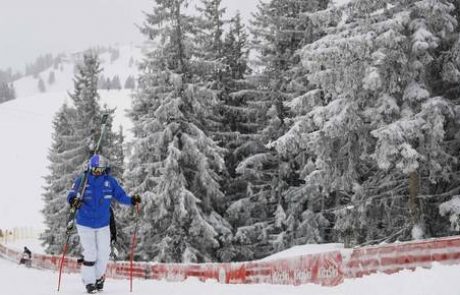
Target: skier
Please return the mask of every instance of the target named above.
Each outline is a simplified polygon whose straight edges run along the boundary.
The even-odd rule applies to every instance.
[[[103,156],[96,154],[89,159],[88,167],[89,171],[86,186],[83,190],[84,192],[81,198],[77,197],[82,177],[77,178],[67,196],[67,200],[71,206],[78,209],[76,216],[76,225],[83,251],[83,263],[81,272],[82,280],[86,287],[87,293],[95,293],[103,290],[105,278],[104,276],[111,251],[110,246],[110,207],[112,198],[125,205],[135,205],[141,202],[140,196],[136,195],[129,197],[118,183],[116,179],[108,174],[108,162]]]

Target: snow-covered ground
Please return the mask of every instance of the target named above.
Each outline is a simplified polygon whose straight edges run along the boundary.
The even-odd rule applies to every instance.
[[[278,259],[293,257],[305,255],[315,254],[333,251],[342,250],[344,249],[344,245],[340,243],[332,243],[328,244],[311,244],[305,245],[295,246],[291,248],[277,253],[262,259],[262,261],[270,261]]]
[[[347,5],[349,3],[353,1],[354,0],[333,0],[332,3],[333,5],[338,7],[341,6]]]
[[[354,280],[345,280],[341,285],[334,287],[323,287],[311,284],[296,286],[269,285],[265,284],[255,285],[225,285],[213,281],[201,282],[195,279],[191,279],[184,282],[176,282],[135,280],[133,294],[144,295],[163,294],[174,295],[185,294],[189,295],[208,294],[212,295],[216,294],[223,295],[229,294],[254,295],[287,295],[304,294],[327,295],[392,295],[396,294],[407,295],[432,295],[436,294],[449,295],[459,295],[460,291],[456,282],[460,273],[460,265],[450,266],[435,264],[431,269],[420,268],[415,271],[403,271],[399,273],[390,275],[381,273]],[[63,274],[60,293],[56,292],[57,286],[58,273],[54,271],[28,269],[0,258],[0,289],[2,294],[24,295],[59,294],[82,294],[84,290],[78,274]],[[324,245],[307,245],[295,247],[271,256],[266,260],[323,252],[333,250],[343,250],[343,244],[326,244]],[[26,245],[33,253],[44,253],[37,239],[26,239],[7,242],[7,247],[20,250]],[[129,280],[108,280],[105,294],[129,294]],[[25,280],[28,284],[17,284]]]
[[[396,294],[409,295],[459,295],[460,291],[457,281],[460,273],[460,266],[453,266],[435,265],[432,270],[420,269],[413,271],[404,271],[394,275],[378,274],[372,275],[363,279],[349,280],[336,287],[323,287],[311,284],[296,286],[268,285],[226,285],[211,281],[204,283],[194,279],[176,283],[163,281],[143,280],[135,280],[132,294],[143,295],[228,295],[232,294],[251,295],[303,295],[307,294],[322,295],[392,295]],[[75,274],[63,274],[60,293],[56,291],[58,278],[58,272],[31,269],[0,259],[0,289],[2,294],[15,295],[84,294],[84,289],[79,276]],[[107,280],[104,294],[129,294],[129,280]]]

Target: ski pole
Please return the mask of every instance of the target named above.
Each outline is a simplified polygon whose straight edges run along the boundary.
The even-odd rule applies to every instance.
[[[130,262],[130,292],[134,291],[133,290],[133,269],[134,265],[133,264],[134,256],[134,252],[136,245],[136,239],[137,231],[139,220],[139,214],[140,210],[138,202],[136,205],[136,210],[137,216],[136,218],[135,225],[131,241],[131,245]]]
[[[65,256],[68,246],[68,242],[69,238],[67,238],[66,242],[65,242],[62,256],[60,261],[59,272],[58,284],[57,291],[59,292],[60,290],[61,278],[64,262]]]

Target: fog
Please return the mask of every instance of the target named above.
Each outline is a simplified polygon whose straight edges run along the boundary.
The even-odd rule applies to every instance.
[[[42,54],[75,51],[98,45],[108,45],[117,43],[124,44],[141,42],[144,38],[138,31],[135,24],[141,24],[143,20],[143,11],[151,11],[153,4],[153,0],[0,0],[0,35],[3,39],[0,43],[0,68],[12,67],[13,69],[22,71],[26,63],[30,62]],[[256,7],[258,0],[223,0],[223,5],[228,7],[228,13],[233,14],[238,9],[246,20]],[[192,0],[189,5],[193,7],[199,4],[199,0]]]

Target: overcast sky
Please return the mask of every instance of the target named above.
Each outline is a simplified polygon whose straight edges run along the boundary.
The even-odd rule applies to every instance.
[[[65,52],[85,49],[91,46],[112,44],[117,43],[126,44],[132,42],[140,42],[145,39],[138,31],[134,24],[140,24],[143,20],[142,11],[150,11],[154,0],[0,0],[0,68],[13,67],[13,69],[23,71],[25,64],[32,61],[40,54]],[[255,11],[258,0],[223,0],[224,6],[228,7],[229,13],[239,10],[244,17],[248,18],[251,12]],[[191,5],[195,6],[200,2],[197,0],[190,0]]]

